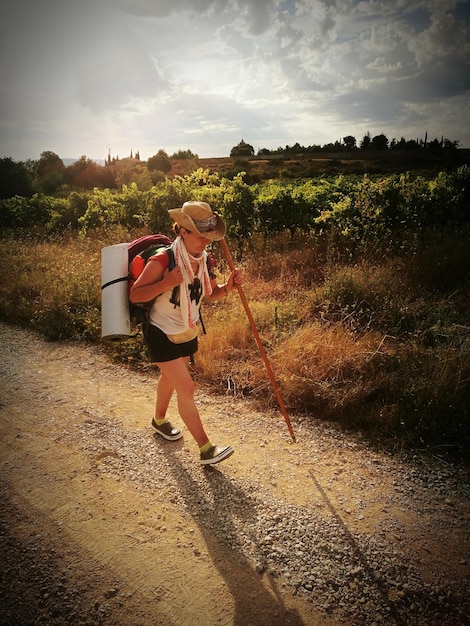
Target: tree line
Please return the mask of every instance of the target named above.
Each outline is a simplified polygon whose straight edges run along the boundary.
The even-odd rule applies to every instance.
[[[403,137],[398,140],[394,138],[390,140],[382,133],[372,137],[368,131],[358,144],[356,138],[351,135],[346,136],[340,140],[322,145],[301,146],[298,142],[291,146],[279,147],[275,149],[262,148],[257,151],[256,156],[262,156],[277,155],[281,156],[302,155],[319,152],[335,152],[360,150],[365,151],[372,151],[401,150],[412,151],[425,149],[431,151],[455,151],[460,143],[457,139],[453,141],[443,137],[428,140],[427,132],[424,139],[408,140]],[[252,145],[242,140],[238,145],[233,147],[230,153],[231,157],[244,156],[255,156],[255,151]]]
[[[67,195],[73,189],[87,189],[102,188],[119,189],[125,184],[136,183],[140,190],[148,190],[163,179],[172,169],[172,161],[191,161],[197,166],[199,157],[190,150],[180,150],[170,155],[162,148],[146,161],[141,161],[139,151],[121,160],[118,156],[111,158],[110,151],[102,165],[84,155],[71,164],[66,166],[60,157],[52,151],[43,151],[39,159],[16,162],[10,157],[0,159],[0,200],[16,196],[31,197],[36,193],[59,195]],[[297,143],[272,150],[265,148],[259,149],[256,156],[253,146],[242,139],[238,145],[231,148],[230,157],[265,157],[274,156],[286,158],[306,156],[316,153],[341,152],[366,152],[382,153],[388,151],[426,151],[430,153],[448,153],[457,151],[459,143],[445,138],[428,140],[427,133],[424,139],[408,140],[404,138],[390,140],[382,133],[372,137],[368,131],[357,146],[357,139],[353,136],[349,135],[336,142],[323,145],[303,146]]]
[[[119,189],[124,185],[134,182],[143,190],[147,190],[160,181],[172,169],[172,160],[193,159],[197,161],[198,157],[189,150],[177,152],[169,156],[164,150],[160,150],[146,161],[141,161],[139,151],[122,159],[108,155],[103,166],[88,157],[82,156],[71,164],[66,166],[61,158],[51,150],[42,152],[39,159],[16,162],[10,157],[0,159],[0,200],[20,196],[29,198],[38,193],[53,195],[67,195],[73,190],[92,190],[96,187],[100,188]]]

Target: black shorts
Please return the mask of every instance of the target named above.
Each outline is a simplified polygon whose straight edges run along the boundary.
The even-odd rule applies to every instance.
[[[174,360],[183,357],[189,357],[197,352],[198,348],[198,337],[184,343],[176,344],[170,341],[165,333],[157,327],[149,323],[145,333],[145,340],[150,355],[150,359],[152,363],[164,362]]]

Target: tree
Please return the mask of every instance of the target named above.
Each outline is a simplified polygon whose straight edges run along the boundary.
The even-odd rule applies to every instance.
[[[116,176],[115,167],[101,166],[89,159],[85,162],[81,162],[80,170],[72,182],[75,187],[86,189],[103,188],[115,188],[116,182],[115,178]]]
[[[343,143],[346,149],[348,150],[352,150],[356,149],[356,138],[353,136],[347,136],[343,138]]]
[[[242,139],[240,143],[236,146],[231,149],[230,155],[231,157],[248,156],[254,156],[254,147],[248,144]]]
[[[366,150],[370,149],[371,145],[371,141],[370,132],[368,131],[361,141],[360,148],[362,150]]]
[[[187,149],[189,150],[179,150],[173,154],[172,154],[170,158],[176,160],[181,160],[198,159],[198,155],[193,154],[191,150]]]
[[[387,137],[383,134],[383,133],[373,137],[371,144],[372,149],[377,150],[387,150],[389,141]]]
[[[24,164],[15,162],[10,157],[0,159],[0,199],[4,199],[13,197],[17,195],[27,197],[31,197],[33,193],[33,188],[31,176]]]
[[[121,189],[124,185],[129,186],[134,182],[139,191],[147,191],[151,188],[153,184],[150,173],[143,163],[140,163],[121,169],[116,176],[116,186]]]
[[[340,150],[342,146],[341,147],[341,142],[337,141],[333,142],[335,143],[329,143],[324,145],[322,149],[323,151],[328,152],[336,152]]]
[[[41,153],[39,161],[37,162],[36,171],[38,176],[42,177],[48,174],[52,171],[58,172],[62,174],[65,170],[65,166],[63,162],[57,154],[51,151],[45,151]]]
[[[158,153],[148,159],[147,163],[147,167],[150,172],[157,170],[161,172],[168,173],[171,169],[172,165],[170,160],[166,152],[161,149]]]
[[[47,194],[52,194],[63,184],[66,172],[65,166],[63,162],[57,154],[51,151],[44,151],[41,154],[36,166],[36,173],[38,184],[42,191]]]
[[[449,150],[455,151],[458,147],[460,142],[461,141],[457,140],[452,141],[446,138],[444,138],[441,142],[441,146],[446,149]]]
[[[92,162],[92,160],[88,158],[83,154],[78,160],[71,164],[66,167],[66,177],[69,184],[76,184],[75,181],[88,167]]]

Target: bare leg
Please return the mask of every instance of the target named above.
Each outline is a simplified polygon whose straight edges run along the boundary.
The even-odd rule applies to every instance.
[[[194,382],[188,370],[185,358],[180,358],[172,361],[157,363],[160,369],[164,380],[162,384],[162,390],[163,394],[161,402],[157,398],[157,405],[159,409],[163,408],[165,395],[169,402],[170,395],[168,398],[169,389],[176,390],[178,407],[180,415],[191,434],[200,448],[209,441],[202,424],[200,416],[194,400],[194,395],[195,387]],[[160,392],[160,382],[159,380],[158,392]]]
[[[157,383],[156,404],[155,417],[157,420],[164,419],[166,415],[169,404],[174,391],[174,387],[169,380],[161,370],[159,379]]]

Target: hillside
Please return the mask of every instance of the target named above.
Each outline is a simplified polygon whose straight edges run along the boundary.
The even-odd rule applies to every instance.
[[[422,150],[418,152],[408,152],[396,151],[363,153],[357,152],[318,153],[313,156],[299,155],[295,158],[272,155],[268,157],[238,157],[202,158],[198,159],[199,166],[212,172],[222,174],[231,174],[240,171],[245,171],[256,182],[272,179],[283,178],[291,179],[343,174],[387,174],[408,171],[420,171],[437,172],[470,163],[470,150],[458,150],[454,153],[429,153]],[[173,161],[175,167],[178,162]]]

